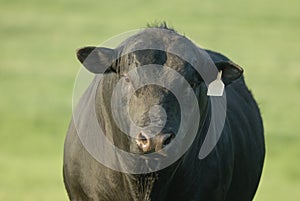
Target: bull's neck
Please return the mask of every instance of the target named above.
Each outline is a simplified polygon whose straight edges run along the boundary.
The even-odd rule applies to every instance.
[[[199,155],[200,149],[204,141],[209,125],[211,113],[211,104],[209,99],[206,95],[202,97],[200,107],[201,115],[198,129],[197,134],[192,144],[188,150],[181,159],[180,167],[178,169],[179,172],[186,171],[186,168],[195,165],[199,159]],[[193,173],[191,172],[191,177]]]

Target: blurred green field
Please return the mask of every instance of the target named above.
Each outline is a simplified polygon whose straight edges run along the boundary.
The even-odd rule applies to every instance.
[[[0,0],[0,122],[0,201],[68,201],[64,188],[62,178],[62,162],[63,142],[71,114],[71,100],[74,81],[80,66],[75,57],[75,49],[85,45],[97,45],[112,36],[130,30],[143,27],[149,22],[164,20],[205,48],[216,50],[224,53],[244,68],[246,79],[260,105],[265,125],[267,148],[267,155],[263,175],[255,201],[300,201],[300,138],[298,125],[300,118],[300,55],[300,2],[296,0],[281,1],[277,0],[236,0],[174,1],[144,0],[108,1],[26,0]]]

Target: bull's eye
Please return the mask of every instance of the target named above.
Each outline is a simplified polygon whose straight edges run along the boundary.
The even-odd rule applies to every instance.
[[[127,82],[131,82],[130,81],[129,77],[125,77],[125,81]]]
[[[191,83],[191,87],[194,88],[197,86],[197,83]]]
[[[123,79],[127,82],[130,82],[130,79],[127,74],[120,75],[125,78]]]

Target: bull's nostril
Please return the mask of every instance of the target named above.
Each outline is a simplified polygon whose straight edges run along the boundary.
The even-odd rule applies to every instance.
[[[144,134],[140,133],[139,132],[138,139],[141,140],[147,140],[147,138]]]
[[[174,134],[165,134],[167,135],[163,142],[163,146],[165,146],[169,144],[175,136]]]
[[[143,139],[141,140],[143,144],[146,144],[147,142],[147,140],[145,139]]]
[[[144,147],[145,145],[146,147],[149,142],[148,138],[147,137],[147,136],[142,133],[139,133],[137,137],[136,143],[137,141],[138,145],[142,145]]]

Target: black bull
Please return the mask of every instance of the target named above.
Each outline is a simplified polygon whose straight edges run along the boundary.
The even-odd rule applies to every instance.
[[[167,65],[181,74],[190,84],[198,100],[201,113],[200,126],[194,141],[188,150],[175,162],[166,168],[153,172],[142,174],[131,174],[113,170],[100,163],[92,157],[83,145],[78,135],[74,120],[71,121],[65,143],[63,172],[65,184],[70,200],[75,201],[190,201],[249,201],[253,199],[259,182],[263,166],[265,151],[264,142],[263,127],[259,109],[253,97],[245,84],[241,68],[226,57],[213,51],[205,50],[219,70],[222,71],[222,79],[226,86],[225,88],[227,100],[226,117],[220,139],[208,156],[203,159],[198,158],[199,151],[205,137],[211,117],[210,97],[206,95],[207,89],[202,77],[186,62],[177,56],[161,50],[143,50],[132,52],[113,61],[113,55],[118,54],[138,45],[135,41],[151,42],[164,46],[166,50],[175,43],[183,39],[189,41],[172,30],[168,30],[167,35],[163,35],[157,31],[153,33],[146,30],[127,40],[115,49],[88,47],[78,50],[77,54],[78,58],[88,70],[94,73],[100,73],[104,75],[102,81],[98,83],[95,102],[96,108],[97,120],[103,129],[107,138],[117,147],[126,151],[146,155],[158,151],[174,141],[181,120],[180,107],[173,94],[164,88],[153,85],[140,88],[130,97],[129,112],[130,116],[135,123],[141,127],[149,125],[149,109],[154,105],[160,105],[165,109],[167,116],[165,125],[161,132],[151,139],[142,132],[137,133],[136,137],[130,137],[119,130],[112,117],[111,110],[111,100],[112,92],[117,82],[122,78],[130,82],[130,77],[126,74],[132,69],[143,65],[152,64]],[[88,62],[84,62],[89,54],[94,54],[92,59]],[[190,41],[187,47],[192,49],[196,47]],[[90,97],[88,90],[82,99]],[[168,77],[168,82],[177,82]],[[157,115],[158,120],[164,115]],[[123,86],[125,91],[127,86]]]

